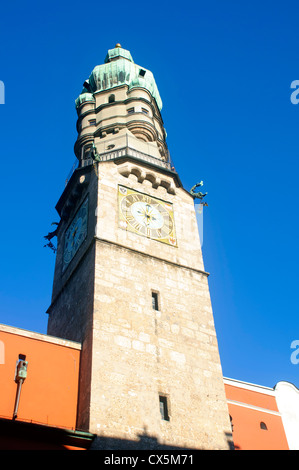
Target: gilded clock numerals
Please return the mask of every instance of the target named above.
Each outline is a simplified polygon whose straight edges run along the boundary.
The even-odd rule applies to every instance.
[[[134,219],[133,215],[131,215],[130,211],[127,210],[125,213],[126,215],[125,214],[126,219],[129,223],[133,223],[135,221],[135,217]]]
[[[165,203],[150,196],[140,193],[135,192],[127,188],[122,187],[119,192],[120,206],[121,227],[149,238],[159,240],[172,245],[176,245],[176,241],[174,229],[172,206],[170,203]]]
[[[140,231],[143,227],[143,225],[135,220],[134,218],[133,221],[131,223],[134,228],[138,231]]]

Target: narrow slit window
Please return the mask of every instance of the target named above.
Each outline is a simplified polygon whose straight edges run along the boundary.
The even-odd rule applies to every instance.
[[[170,419],[168,409],[168,401],[166,396],[164,396],[160,395],[159,398],[160,410],[161,418],[166,421],[169,421]]]
[[[94,119],[90,120],[89,121],[89,125],[91,126],[95,126],[96,124],[96,120]]]
[[[146,109],[145,108],[141,108],[143,113],[145,114],[149,114],[149,111]]]
[[[268,429],[266,423],[262,422],[260,422],[260,429],[265,430],[267,430]]]
[[[152,307],[153,309],[158,311],[159,310],[158,293],[156,292],[152,292]]]
[[[146,70],[142,69],[140,69],[139,72],[139,76],[144,77],[146,73]]]
[[[111,94],[108,99],[108,102],[111,103],[115,102],[115,95],[113,94]]]
[[[127,110],[128,114],[130,114],[134,113],[134,108],[130,108]]]

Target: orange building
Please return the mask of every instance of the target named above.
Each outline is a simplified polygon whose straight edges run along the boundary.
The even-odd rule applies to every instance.
[[[0,325],[0,449],[31,448],[55,449],[72,448],[88,448],[94,435],[76,430],[77,401],[81,344],[8,326]],[[22,383],[16,379],[16,372],[18,364],[23,361],[27,367],[27,375]]]
[[[227,400],[232,427],[234,444],[236,450],[288,450],[289,448],[281,412],[278,407],[275,389],[273,389],[230,379],[224,379]]]
[[[15,449],[45,449],[90,449],[95,435],[76,428],[77,414],[77,405],[80,371],[81,344],[71,341],[0,324],[0,450]],[[224,384],[232,427],[235,450],[278,450],[299,449],[299,390],[292,384],[280,381],[273,389],[232,379],[224,378]],[[18,365],[24,361],[26,368],[25,377],[21,384],[18,380]],[[18,389],[20,392],[18,401]]]

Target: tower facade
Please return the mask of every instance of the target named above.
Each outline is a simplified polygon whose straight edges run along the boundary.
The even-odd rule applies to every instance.
[[[118,45],[109,51],[104,64],[94,68],[76,102],[78,137],[74,148],[79,163],[56,206],[61,219],[57,231],[57,250],[52,299],[49,309],[48,334],[82,342],[77,427],[98,434],[95,446],[112,449],[168,446],[194,449],[229,449],[231,432],[208,284],[208,276],[204,268],[195,214],[193,197],[185,189],[170,162],[161,112],[162,102],[152,72],[134,63],[130,52]]]

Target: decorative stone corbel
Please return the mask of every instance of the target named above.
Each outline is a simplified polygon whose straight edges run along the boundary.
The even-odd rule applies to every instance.
[[[118,171],[121,175],[127,178],[132,174],[132,175],[136,176],[138,182],[141,183],[145,180],[147,180],[151,182],[153,188],[156,189],[160,186],[164,187],[169,194],[175,194],[175,187],[173,181],[167,180],[169,179],[164,179],[157,175],[153,172],[143,170],[137,167],[132,164],[128,164],[123,165],[119,165]]]

